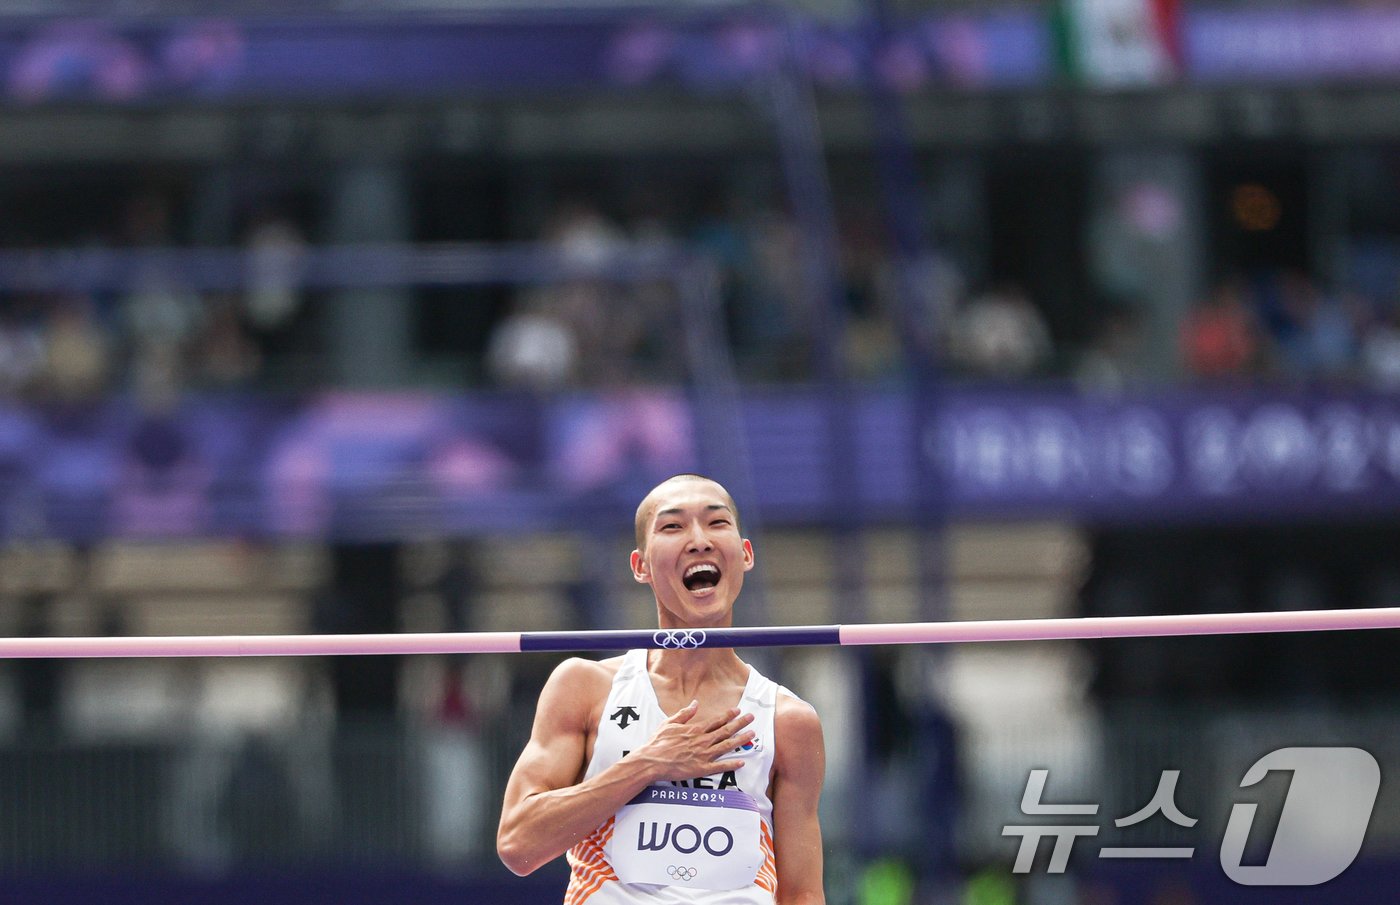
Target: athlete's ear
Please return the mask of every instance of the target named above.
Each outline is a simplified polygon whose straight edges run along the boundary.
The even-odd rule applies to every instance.
[[[632,551],[630,559],[634,580],[640,583],[650,583],[650,577],[648,567],[645,559],[640,550]]]
[[[754,567],[755,561],[755,555],[750,539],[744,538],[742,544],[744,571],[749,571]]]

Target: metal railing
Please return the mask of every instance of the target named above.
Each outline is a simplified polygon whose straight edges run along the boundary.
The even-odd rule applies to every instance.
[[[503,785],[529,728],[504,721],[477,729],[386,722],[300,728],[275,734],[201,734],[91,741],[36,731],[0,744],[0,875],[57,869],[160,869],[214,874],[251,868],[360,865],[470,871],[495,864],[494,835]],[[1380,764],[1383,781],[1362,854],[1371,856],[1400,854],[1400,790],[1383,778],[1400,772],[1400,729],[1388,708],[1339,714],[1320,705],[1282,710],[1137,709],[1069,719],[1049,714],[1040,724],[1017,719],[989,731],[964,729],[958,737],[960,791],[955,808],[934,818],[956,832],[958,860],[964,863],[1011,862],[1019,841],[1003,834],[1003,826],[1032,823],[1093,823],[1101,827],[1098,837],[1076,841],[1076,857],[1090,858],[1104,846],[1195,846],[1197,859],[1214,858],[1233,803],[1264,798],[1261,814],[1287,792],[1287,782],[1242,791],[1241,778],[1260,756],[1286,746],[1355,746],[1369,751]],[[1164,770],[1180,770],[1173,801],[1198,824],[1185,829],[1159,815],[1120,829],[1112,822],[1149,804]],[[1100,805],[1094,817],[1029,818],[1018,810],[1032,769],[1047,769],[1044,803]],[[836,861],[856,853],[872,819],[825,809],[827,848]],[[928,762],[915,753],[890,775],[915,784]],[[829,802],[834,788],[865,779],[835,775],[827,777]],[[881,797],[873,786],[860,796],[864,808]],[[885,843],[904,855],[897,831]],[[919,843],[912,815],[906,836]]]
[[[162,868],[212,874],[250,866],[357,864],[465,868],[494,855],[493,836],[513,733],[434,726],[406,727],[386,723],[252,735],[211,735],[84,742],[40,732],[0,747],[0,874],[66,867],[93,869]]]

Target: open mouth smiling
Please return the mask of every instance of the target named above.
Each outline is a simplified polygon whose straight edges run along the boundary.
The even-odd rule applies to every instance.
[[[687,589],[693,592],[698,592],[712,590],[718,583],[721,577],[721,573],[718,567],[712,563],[698,563],[688,568],[683,575],[683,583]]]

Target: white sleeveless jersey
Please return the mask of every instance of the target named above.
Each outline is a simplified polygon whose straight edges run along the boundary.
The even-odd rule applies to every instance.
[[[777,879],[772,830],[772,803],[767,795],[774,755],[774,720],[778,693],[792,694],[752,668],[738,707],[753,716],[754,743],[735,754],[744,763],[738,771],[650,787],[566,853],[571,872],[563,905],[774,905]],[[648,672],[646,649],[626,652],[602,713],[585,779],[596,775],[651,738],[665,719]]]

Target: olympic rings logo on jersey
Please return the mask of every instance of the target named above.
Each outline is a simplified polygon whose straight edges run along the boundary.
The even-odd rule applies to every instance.
[[[670,630],[660,630],[654,633],[652,641],[655,645],[663,649],[695,649],[701,647],[706,643],[707,637],[706,632],[701,629],[694,630],[672,629]]]
[[[695,879],[698,874],[698,869],[691,867],[670,865],[667,869],[668,875],[673,879],[687,882]]]

